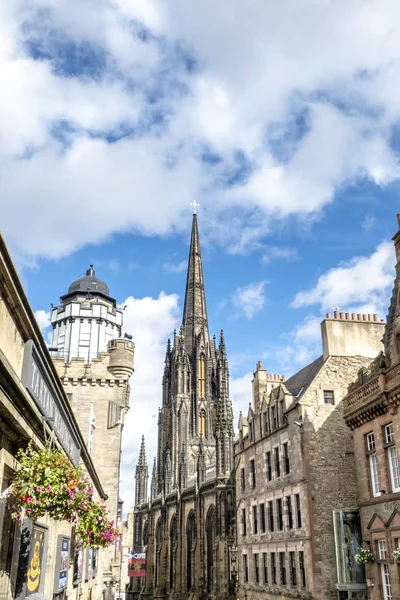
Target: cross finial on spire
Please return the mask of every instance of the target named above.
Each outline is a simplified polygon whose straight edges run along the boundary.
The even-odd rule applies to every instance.
[[[197,200],[195,200],[190,204],[193,208],[193,214],[196,214],[196,209],[201,205],[195,201]]]

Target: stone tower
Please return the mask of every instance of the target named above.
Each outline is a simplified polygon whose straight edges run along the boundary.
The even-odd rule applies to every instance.
[[[60,297],[60,305],[53,308],[52,315],[53,338],[51,351],[54,362],[89,450],[105,491],[108,496],[107,507],[110,511],[110,520],[117,521],[120,472],[121,439],[125,415],[129,407],[130,386],[128,381],[134,370],[134,345],[129,336],[121,337],[123,313],[116,305],[116,301],[110,295],[108,287],[105,282],[97,278],[92,264],[84,276],[74,281],[70,286],[68,293]],[[103,568],[107,571],[110,567],[103,562]],[[106,559],[107,553],[103,553]]]

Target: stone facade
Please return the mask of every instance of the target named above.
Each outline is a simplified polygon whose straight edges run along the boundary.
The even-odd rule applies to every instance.
[[[399,292],[400,272],[400,230],[394,237],[396,257],[396,275],[384,339],[384,352],[377,356],[366,369],[362,369],[344,400],[344,414],[346,422],[353,434],[354,445],[356,460],[362,531],[364,546],[369,548],[374,555],[376,562],[367,565],[368,600],[388,600],[400,597],[400,581],[398,565],[391,552],[400,547],[400,482],[398,462],[398,454],[400,447],[400,418],[398,412],[400,401],[400,304]],[[400,229],[400,214],[398,220]]]
[[[163,384],[163,395],[158,424],[158,455],[154,465],[151,483],[151,501],[147,500],[147,468],[143,463],[144,449],[139,461],[136,479],[136,493],[134,551],[146,550],[146,577],[140,598],[213,598],[224,599],[235,595],[235,579],[230,571],[229,560],[234,558],[235,531],[234,526],[233,433],[232,407],[229,398],[229,374],[223,332],[217,345],[215,338],[209,336],[197,219],[195,214],[193,219],[183,320],[181,330],[167,346]]]
[[[270,600],[278,596],[282,598],[313,598],[317,600],[338,599],[338,592],[333,511],[340,509],[353,509],[358,506],[355,459],[351,436],[344,422],[342,399],[360,369],[370,363],[370,356],[379,352],[384,325],[371,318],[349,320],[337,313],[332,320],[329,315],[321,325],[323,345],[323,355],[286,381],[283,376],[268,374],[259,362],[253,380],[253,399],[246,417],[239,417],[239,435],[235,443],[237,514],[237,534],[240,565],[239,598]],[[344,342],[349,326],[358,331],[359,345]],[[345,355],[346,347],[355,354]],[[366,586],[361,583],[358,587],[362,591]],[[331,350],[337,351],[339,355],[332,355]]]
[[[39,583],[37,591],[41,592],[48,598],[52,598],[57,575],[58,544],[61,535],[70,543],[70,560],[67,566],[68,574],[68,585],[59,597],[75,595],[83,600],[98,600],[102,597],[103,579],[101,564],[101,551],[82,550],[82,564],[81,579],[74,582],[74,559],[79,550],[74,551],[74,538],[71,526],[68,522],[54,521],[46,516],[34,523],[28,519],[17,521],[12,519],[13,497],[4,494],[11,482],[13,475],[19,467],[16,457],[19,448],[25,448],[30,440],[36,448],[41,447],[54,430],[54,443],[62,449],[63,445],[52,422],[43,420],[43,415],[28,388],[24,365],[30,355],[30,348],[34,348],[37,364],[41,365],[43,380],[51,391],[52,402],[56,405],[68,435],[80,453],[80,461],[94,485],[94,501],[105,502],[106,495],[87,449],[70,405],[53,364],[46,345],[17,275],[3,240],[0,235],[0,600],[23,599],[27,593],[28,570],[24,564],[24,558],[32,545],[31,541],[39,529],[44,543],[44,550],[37,572]]]
[[[85,441],[108,498],[107,503],[111,519],[117,524],[118,516],[121,445],[121,439],[125,415],[129,407],[130,388],[129,379],[133,372],[134,354],[134,345],[129,336],[111,339],[110,330],[120,335],[122,324],[122,312],[117,307],[105,283],[97,278],[92,266],[84,277],[73,282],[67,294],[61,297],[61,304],[52,310],[53,341],[51,350],[54,363]],[[106,583],[119,581],[120,577],[118,571],[122,556],[119,542],[116,547],[110,547],[107,552],[103,552],[103,568]],[[88,351],[93,348],[101,350],[94,356]],[[75,350],[80,356],[72,356]]]

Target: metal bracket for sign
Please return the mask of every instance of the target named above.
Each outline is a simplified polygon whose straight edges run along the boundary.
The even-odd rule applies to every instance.
[[[51,429],[51,432],[49,436],[47,432],[45,425],[46,422],[54,424],[54,417],[42,416],[43,427],[44,435],[45,442],[50,441],[50,447],[51,449],[53,444],[54,438],[54,429]]]

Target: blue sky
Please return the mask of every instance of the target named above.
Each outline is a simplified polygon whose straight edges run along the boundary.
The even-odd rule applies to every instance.
[[[400,8],[394,0],[366,3],[361,0],[333,1],[233,2],[216,5],[209,0],[167,3],[157,0],[29,0],[19,0],[0,7],[0,86],[5,91],[0,99],[0,165],[2,228],[33,307],[47,337],[49,308],[91,262],[119,302],[126,304],[125,322],[136,343],[136,367],[124,442],[123,493],[128,505],[132,502],[133,471],[142,431],[146,436],[150,458],[155,453],[155,416],[159,402],[164,349],[167,337],[180,323],[191,220],[190,202],[197,199],[210,328],[215,333],[224,328],[231,368],[231,393],[237,418],[239,408],[246,410],[251,392],[251,373],[260,358],[270,371],[292,374],[320,353],[319,322],[337,304],[345,311],[377,312],[384,319],[392,288],[394,255],[390,239],[395,232],[399,182],[399,144]]]

